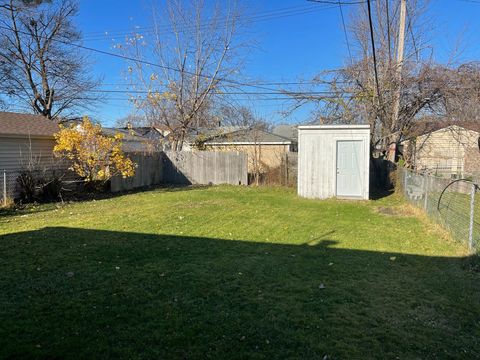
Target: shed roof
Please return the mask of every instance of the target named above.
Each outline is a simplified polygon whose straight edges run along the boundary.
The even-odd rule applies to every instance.
[[[21,136],[44,137],[53,137],[54,133],[58,132],[59,128],[58,123],[52,120],[49,120],[40,115],[16,113],[10,112],[0,112],[0,135],[14,135]]]
[[[337,124],[333,125],[309,125],[299,126],[298,129],[301,130],[320,130],[325,129],[323,130],[343,129],[347,130],[358,129],[370,129],[370,125],[366,124]]]

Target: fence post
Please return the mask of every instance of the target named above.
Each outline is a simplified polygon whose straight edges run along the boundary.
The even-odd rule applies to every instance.
[[[425,211],[429,211],[427,210],[428,206],[428,175],[424,174],[423,176],[424,180],[424,207]]]
[[[474,215],[475,195],[476,189],[476,185],[472,184],[471,190],[470,207],[470,212],[469,233],[469,251],[473,251],[473,235]]]
[[[3,201],[5,208],[7,205],[7,192],[6,175],[6,170],[4,170],[3,175]]]
[[[288,186],[289,186],[289,166],[288,157],[288,153],[285,152],[285,176],[286,174],[285,184],[283,185]]]

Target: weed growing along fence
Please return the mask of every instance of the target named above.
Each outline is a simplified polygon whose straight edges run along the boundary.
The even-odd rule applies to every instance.
[[[274,168],[269,169],[258,177],[258,185],[278,185],[290,187],[296,187],[297,185],[298,153],[294,152],[287,152],[281,154],[279,166]],[[255,176],[252,175],[254,174],[250,174],[249,184],[255,184]]]
[[[0,198],[0,207],[9,205],[13,199],[15,194],[16,184],[16,180],[20,173],[21,172],[2,170],[0,176],[0,191],[1,189]]]
[[[398,168],[398,181],[397,186],[401,191],[406,199],[415,206],[424,210],[431,219],[440,224],[450,231],[454,239],[468,246],[470,252],[477,252],[480,248],[480,194],[477,194],[478,190],[477,184],[471,181],[462,179],[454,180],[442,178],[426,174],[420,173],[404,168]]]

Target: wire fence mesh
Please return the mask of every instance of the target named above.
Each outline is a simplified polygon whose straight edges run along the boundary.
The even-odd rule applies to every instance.
[[[0,206],[7,206],[14,198],[16,193],[16,189],[17,179],[20,174],[20,171],[16,171],[8,170],[10,171],[2,170],[0,174]]]
[[[416,172],[405,168],[398,168],[398,184],[405,198],[413,205],[424,210],[431,219],[445,227],[451,233],[453,238],[469,247],[470,251],[475,252],[480,249],[480,194],[477,194],[479,188],[476,183],[471,181],[462,179],[452,180]]]
[[[28,173],[34,182],[33,186],[36,193],[40,191],[46,192],[46,190],[51,190],[51,187],[47,189],[48,185],[52,184],[55,179],[60,183],[62,193],[63,192],[71,192],[76,188],[77,184],[82,182],[77,175],[65,167],[47,167],[40,169],[29,170],[23,169],[18,169],[0,170],[0,207],[5,206],[10,206],[14,201],[19,199],[19,197],[25,189],[20,180],[20,175]]]

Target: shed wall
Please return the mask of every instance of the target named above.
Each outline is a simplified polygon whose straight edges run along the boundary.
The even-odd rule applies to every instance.
[[[364,162],[362,185],[363,192],[362,199],[369,199],[369,154],[370,130],[367,128],[330,128],[318,128],[299,129],[298,175],[298,193],[301,197],[324,199],[336,196],[337,141],[346,140],[353,140],[362,141],[363,146]]]

